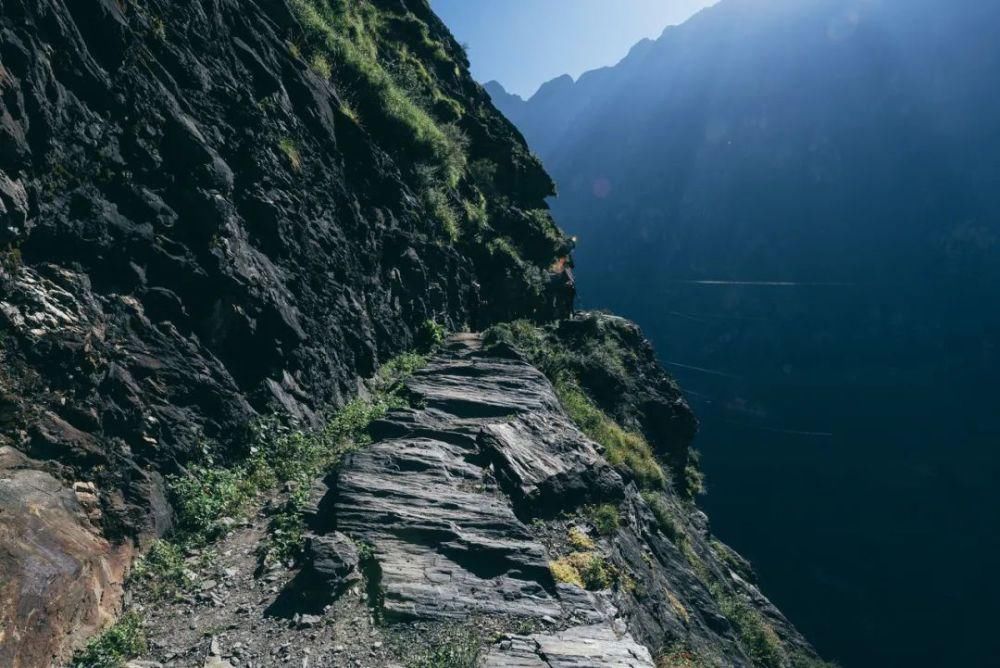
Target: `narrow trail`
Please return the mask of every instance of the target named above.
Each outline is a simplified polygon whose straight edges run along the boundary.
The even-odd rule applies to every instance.
[[[587,504],[623,498],[625,482],[604,460],[597,445],[585,437],[564,414],[547,378],[507,348],[485,351],[479,335],[457,335],[406,386],[415,408],[396,410],[372,426],[377,441],[346,459],[338,473],[315,487],[320,490],[308,521],[312,530],[305,568],[298,573],[279,568],[259,576],[256,548],[264,540],[268,518],[259,516],[214,545],[214,561],[199,574],[198,592],[182,601],[146,606],[151,649],[148,659],[166,666],[406,666],[406,643],[446,643],[464,619],[490,632],[494,644],[482,649],[479,666],[605,666],[653,668],[650,652],[630,636],[609,591],[592,592],[554,581],[547,564],[565,550],[566,522],[556,517]],[[353,542],[367,551],[359,566],[368,583],[321,567],[315,550]]]

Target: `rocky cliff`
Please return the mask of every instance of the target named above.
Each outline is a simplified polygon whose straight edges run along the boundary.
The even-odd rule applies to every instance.
[[[311,665],[388,665],[651,665],[655,656],[665,665],[787,665],[813,659],[808,645],[758,593],[743,561],[708,536],[707,522],[691,502],[699,478],[689,450],[695,419],[635,327],[605,316],[572,316],[571,242],[553,224],[545,203],[553,184],[513,129],[469,76],[467,58],[423,0],[0,0],[0,624],[0,664],[112,666],[147,654],[172,665],[273,665],[300,654]],[[465,626],[480,629],[458,650],[452,632]],[[443,330],[491,332],[457,337],[443,345]]]

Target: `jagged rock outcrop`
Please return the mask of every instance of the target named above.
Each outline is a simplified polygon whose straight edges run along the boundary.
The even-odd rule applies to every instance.
[[[0,443],[52,467],[65,492],[76,480],[95,485],[100,534],[117,545],[166,532],[171,521],[161,474],[178,472],[210,442],[239,457],[248,421],[274,411],[307,424],[357,391],[357,380],[412,343],[425,320],[456,328],[526,315],[547,318],[569,312],[573,280],[559,263],[572,244],[552,226],[544,200],[553,184],[468,72],[464,54],[423,0],[373,2],[372,38],[387,44],[376,67],[403,81],[403,65],[426,74],[417,87],[389,91],[415,99],[404,122],[384,116],[387,106],[369,98],[391,84],[360,81],[324,52],[324,42],[298,0],[137,0],[0,0]],[[3,572],[19,572],[38,555],[27,544],[2,552]],[[39,623],[32,629],[39,637],[62,632]],[[25,541],[17,531],[5,543]],[[79,598],[69,589],[51,594]]]
[[[573,315],[572,242],[554,226],[545,203],[553,183],[469,74],[465,55],[423,0],[189,0],[0,0],[0,574],[0,663],[20,668],[63,663],[82,639],[118,614],[130,559],[173,526],[177,483],[220,472],[242,498],[224,507],[253,517],[212,517],[198,540],[228,540],[212,576],[194,584],[204,544],[158,548],[167,588],[132,600],[157,625],[147,650],[171,665],[227,665],[246,655],[272,666],[314,640],[325,653],[316,665],[382,665],[406,652],[370,638],[445,638],[458,627],[482,624],[498,633],[478,655],[484,665],[650,666],[666,651],[693,651],[729,666],[763,665],[734,627],[733,605],[753,616],[783,668],[792,649],[813,656],[807,644],[754,587],[744,563],[712,541],[685,482],[695,418],[635,326],[610,316]],[[516,347],[469,334],[451,338],[404,386],[411,408],[393,410],[359,441],[324,483],[285,478],[284,506],[243,488],[256,455],[247,426],[266,415],[321,433],[325,412],[376,386],[359,381],[422,338],[439,345],[442,330],[478,330],[519,318],[550,324],[544,336],[558,338],[580,398],[600,419],[648,470],[645,479],[570,414],[543,364]],[[198,629],[198,619],[243,636],[227,655]],[[276,564],[267,549],[279,519],[288,520],[289,559]],[[290,497],[305,489],[306,544],[294,543],[299,515]],[[672,488],[656,456],[679,478]],[[142,654],[139,641],[120,653]]]
[[[94,486],[84,483],[66,486],[39,462],[29,460],[12,448],[0,446],[0,573],[0,665],[46,666],[59,651],[60,638],[65,635],[78,641],[99,630],[114,618],[128,567],[134,551],[130,545],[110,543],[100,533],[100,511]],[[38,635],[38,629],[50,629],[47,642],[25,642]]]
[[[485,348],[479,335],[460,335],[405,384],[415,408],[395,411],[371,429],[381,440],[350,456],[328,482],[328,491],[314,519],[316,531],[344,533],[366,547],[369,602],[390,624],[420,622],[454,623],[477,618],[501,619],[512,629],[516,620],[544,620],[558,629],[524,636],[514,633],[483,654],[484,666],[652,666],[652,654],[674,644],[731,666],[754,666],[721,608],[723,595],[747,597],[791,652],[813,653],[807,644],[761,594],[723,561],[722,545],[712,547],[705,517],[667,495],[679,527],[674,536],[665,536],[644,496],[603,459],[602,447],[588,438],[567,418],[548,379],[510,348],[502,344]],[[554,578],[551,564],[567,550],[566,529],[586,525],[585,506],[605,502],[620,503],[621,521],[606,537],[594,536],[591,549],[616,577],[591,592]]]

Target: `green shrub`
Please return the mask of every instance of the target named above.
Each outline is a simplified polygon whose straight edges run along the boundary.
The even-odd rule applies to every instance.
[[[556,581],[575,585],[581,588],[595,591],[605,589],[611,586],[614,581],[615,572],[600,554],[590,551],[572,553],[549,562],[550,571]]]
[[[417,337],[418,345],[424,349],[431,350],[443,344],[446,338],[446,331],[444,327],[432,319],[426,319],[422,325]]]
[[[571,546],[577,550],[593,550],[596,546],[594,542],[587,534],[577,527],[571,527],[567,533],[568,540]]]
[[[725,591],[717,584],[709,587],[722,613],[733,625],[737,633],[740,645],[756,666],[763,668],[784,668],[788,662],[780,639],[773,628],[758,611],[736,594]]]
[[[650,508],[656,520],[658,528],[666,535],[668,539],[675,543],[686,538],[684,533],[679,527],[667,502],[660,493],[652,491],[643,491],[642,497]]]
[[[476,668],[482,651],[483,641],[474,630],[462,629],[454,633],[439,645],[408,660],[406,664],[407,668]]]
[[[615,533],[620,525],[620,513],[618,507],[612,504],[603,504],[590,509],[590,519],[600,535],[605,536],[609,536]]]
[[[168,486],[176,517],[176,530],[187,539],[201,542],[219,537],[225,532],[226,526],[220,521],[225,518],[234,519],[241,516],[259,491],[243,466],[231,468],[207,465],[191,465],[187,475],[173,475],[168,478]]]
[[[140,587],[154,600],[173,598],[189,589],[192,584],[192,580],[184,558],[183,549],[176,543],[164,540],[157,540],[145,555],[136,561],[130,577],[130,585]]]
[[[128,661],[141,655],[147,648],[142,619],[134,613],[125,613],[117,623],[89,641],[85,647],[74,655],[71,665],[75,668],[121,668]]]

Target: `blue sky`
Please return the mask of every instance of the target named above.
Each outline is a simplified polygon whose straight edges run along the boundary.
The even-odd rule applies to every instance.
[[[511,92],[526,96],[533,94],[540,84],[563,74],[569,74],[575,78],[587,70],[617,63],[635,43],[645,37],[658,37],[666,26],[682,22],[700,9],[712,4],[716,0],[431,0],[432,7],[448,25],[459,41],[469,45],[473,74],[480,82],[497,79]]]

